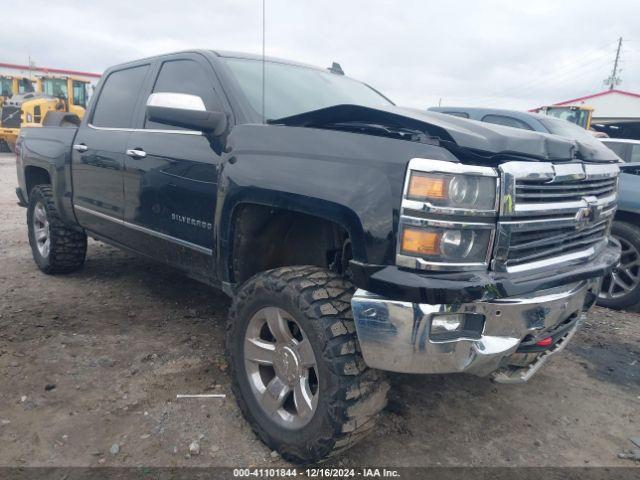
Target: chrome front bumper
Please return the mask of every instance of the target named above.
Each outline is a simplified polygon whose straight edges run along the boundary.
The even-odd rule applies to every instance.
[[[493,375],[496,381],[504,383],[520,383],[528,380],[552,354],[563,349],[580,325],[586,312],[593,304],[600,287],[601,277],[524,296],[461,304],[422,304],[390,300],[360,289],[355,294],[351,302],[357,331],[365,363],[372,368],[404,373],[442,373],[465,372],[481,376]],[[467,313],[475,318],[484,317],[484,321],[476,335],[464,335],[460,337],[434,340],[435,336],[430,333],[433,316],[442,314]],[[542,338],[569,319],[575,319],[573,326],[548,349],[536,355],[531,363],[521,366],[521,360],[509,361],[523,354],[517,351],[525,339]]]

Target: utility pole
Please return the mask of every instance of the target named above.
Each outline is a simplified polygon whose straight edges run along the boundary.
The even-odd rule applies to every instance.
[[[617,84],[618,84],[622,81],[617,76],[621,50],[622,42],[622,37],[620,37],[618,41],[618,45],[616,55],[612,72],[611,76],[605,80],[605,85],[609,84],[609,90],[613,90]]]

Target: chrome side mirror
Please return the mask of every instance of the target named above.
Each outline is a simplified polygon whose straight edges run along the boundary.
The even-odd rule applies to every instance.
[[[150,95],[147,100],[146,107],[148,119],[155,122],[197,130],[218,135],[223,134],[227,127],[227,120],[224,112],[207,110],[201,97],[189,94],[166,92],[157,92]]]

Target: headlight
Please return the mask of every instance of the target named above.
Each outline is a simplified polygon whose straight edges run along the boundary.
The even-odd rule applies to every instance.
[[[486,262],[492,236],[492,230],[487,228],[440,228],[431,226],[419,227],[403,226],[401,234],[401,244],[400,255],[417,256],[429,262],[460,264],[460,263],[482,265]]]
[[[488,211],[495,209],[496,197],[496,178],[468,175],[452,175],[448,174],[413,171],[410,175],[409,184],[407,191],[407,198],[419,201],[427,201],[433,205],[457,209],[484,210]]]
[[[29,113],[27,113],[26,116],[26,123],[31,123],[32,121],[32,115]]]
[[[422,269],[449,270],[482,269],[488,268],[496,225],[498,180],[497,170],[489,167],[466,165],[438,160],[412,159],[407,173],[401,213],[396,263],[401,266]]]

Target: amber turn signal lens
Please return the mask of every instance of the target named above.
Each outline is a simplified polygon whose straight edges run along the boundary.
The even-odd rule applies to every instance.
[[[403,230],[402,241],[402,250],[405,252],[426,255],[435,255],[439,254],[440,242],[441,233],[416,229],[407,228]]]
[[[410,179],[408,191],[408,196],[413,197],[443,199],[447,197],[447,182],[445,178],[441,177],[434,177],[422,174],[413,173]]]

